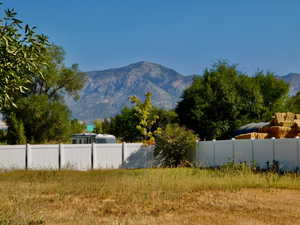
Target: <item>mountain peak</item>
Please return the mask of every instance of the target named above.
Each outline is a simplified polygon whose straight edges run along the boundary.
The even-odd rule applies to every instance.
[[[124,106],[131,106],[128,97],[133,95],[143,99],[146,92],[151,92],[153,95],[152,99],[155,106],[169,109],[174,108],[179,100],[184,89],[190,85],[192,81],[192,77],[186,77],[178,73],[174,70],[152,62],[144,61],[140,61],[135,63],[125,66],[119,68],[87,72],[89,78],[85,86],[82,90],[80,95],[81,97],[78,102],[69,102],[68,104],[74,117],[86,121],[92,121],[97,118],[105,118],[113,116],[120,112]]]
[[[144,67],[142,66],[149,67],[163,67],[162,65],[155,63],[147,61],[138,61],[140,62],[133,63],[128,65],[128,67]]]
[[[150,64],[155,64],[155,63],[147,61],[138,61],[140,62],[132,63],[137,65]]]

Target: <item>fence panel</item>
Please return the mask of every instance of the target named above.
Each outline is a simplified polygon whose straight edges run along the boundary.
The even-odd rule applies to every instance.
[[[94,169],[106,169],[115,168],[115,169],[120,167],[122,163],[122,144],[95,144],[94,147]]]
[[[62,144],[61,155],[61,168],[64,169],[86,170],[92,169],[91,168],[91,144],[64,144],[63,146]]]
[[[0,168],[3,169],[25,169],[26,165],[26,160],[25,162],[26,156],[26,146],[24,145],[7,145],[5,146],[0,146]]]
[[[122,166],[124,168],[151,168],[154,162],[153,151],[154,146],[145,146],[141,143],[129,143],[124,146],[124,162]]]
[[[298,146],[298,139],[277,139],[275,143],[275,160],[279,162],[279,167],[280,169],[289,170],[296,170],[296,169],[298,166],[298,154],[297,150]]]
[[[30,145],[30,149],[28,152],[28,168],[31,169],[43,169],[45,170],[50,169],[58,169],[59,167],[59,159],[58,161],[59,153],[59,145],[57,144],[54,144],[50,145]]]
[[[195,162],[197,166],[205,167],[208,166],[214,166],[214,146],[213,141],[201,141],[203,142],[198,142],[196,145],[196,155]]]
[[[235,143],[235,160],[233,160],[237,163],[240,163],[245,162],[250,165],[250,163],[251,165],[253,160],[252,155],[252,140],[236,140]]]
[[[132,154],[136,152],[141,148],[143,144],[141,143],[125,143],[124,154],[124,160],[126,161],[129,157]]]
[[[228,140],[224,140],[220,141],[215,141],[215,151],[214,155],[215,157],[214,164],[217,165],[222,165],[229,162],[233,162],[234,161],[233,144],[236,141]]]
[[[273,148],[274,140],[272,139],[265,139],[261,140],[255,139],[254,141],[253,139],[254,149],[254,156],[253,156],[255,164],[261,168],[267,168],[267,162],[272,163],[274,159],[273,156]]]

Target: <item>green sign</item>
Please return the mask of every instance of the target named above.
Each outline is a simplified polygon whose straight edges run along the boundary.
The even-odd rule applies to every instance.
[[[86,128],[87,132],[93,132],[93,131],[95,127],[94,125],[87,125]]]

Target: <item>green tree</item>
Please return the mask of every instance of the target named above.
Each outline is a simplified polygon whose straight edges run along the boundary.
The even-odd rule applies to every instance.
[[[119,138],[123,141],[130,142],[140,141],[142,140],[142,136],[140,132],[137,128],[138,124],[138,118],[136,114],[135,109],[125,107],[121,112],[121,113],[110,119],[109,132],[106,132],[112,134]]]
[[[110,133],[111,129],[111,119],[109,118],[105,118],[102,122],[102,130],[104,134],[110,134],[111,132]]]
[[[24,126],[23,122],[17,119],[15,114],[12,114],[10,118],[6,121],[9,126],[6,137],[8,141],[9,144],[26,144],[27,141],[25,133]]]
[[[263,100],[265,109],[263,114],[262,117],[264,120],[270,120],[274,114],[275,112],[279,112],[286,111],[285,105],[288,98],[289,86],[289,85],[282,80],[278,79],[274,76],[274,74],[269,72],[265,74],[262,72],[258,72],[255,77],[254,79],[255,79],[260,89],[260,91],[263,97]]]
[[[94,128],[93,132],[98,134],[102,134],[104,133],[103,124],[104,122],[102,120],[98,119],[96,120],[94,120],[93,123],[95,127]]]
[[[81,133],[85,132],[86,128],[86,124],[82,122],[77,119],[73,119],[69,122],[71,122],[71,134]]]
[[[0,87],[1,85],[0,94],[0,109],[9,105],[15,105],[14,101],[15,95],[26,92],[26,86],[31,82],[34,75],[40,77],[42,80],[42,72],[39,67],[39,60],[44,55],[46,47],[48,43],[46,36],[36,33],[35,28],[24,24],[21,20],[17,19],[17,14],[14,10],[7,9],[3,18],[0,18]]]
[[[155,157],[158,159],[163,167],[175,167],[186,164],[186,162],[191,162],[195,153],[196,143],[197,138],[192,131],[179,126],[178,124],[169,124],[162,130],[161,134],[156,137],[156,140],[154,152]]]
[[[140,132],[142,135],[145,142],[150,143],[154,143],[155,139],[155,137],[154,136],[160,133],[160,129],[159,127],[155,130],[153,130],[153,126],[159,118],[156,114],[152,113],[154,108],[152,104],[151,99],[152,94],[149,92],[145,94],[145,101],[143,102],[138,98],[135,96],[131,96],[130,98],[131,102],[135,104],[134,108],[135,112],[136,117],[137,116],[138,120],[138,124],[136,127]]]
[[[176,111],[182,124],[195,131],[202,139],[225,138],[229,138],[234,130],[245,123],[268,119],[270,114],[281,108],[283,103],[282,99],[285,98],[287,85],[281,82],[277,82],[276,78],[269,74],[265,75],[261,73],[254,78],[249,77],[237,70],[235,65],[230,65],[225,62],[219,62],[210,69],[206,69],[202,77],[196,77],[190,87],[184,91],[182,99],[176,107]],[[276,94],[272,95],[273,90]],[[280,90],[275,90],[277,88]]]
[[[123,141],[130,142],[142,141],[143,137],[137,127],[139,123],[139,119],[134,108],[128,108],[126,107],[121,111],[122,112],[109,120],[105,119],[102,124],[103,133],[109,133],[114,135]],[[153,107],[151,114],[159,116],[158,118],[151,128],[153,133],[158,128],[163,128],[170,123],[174,123],[178,122],[178,118],[176,113],[172,110],[161,109]]]
[[[8,140],[7,140],[9,144],[16,144],[15,139],[19,136],[15,130],[16,124],[23,124],[26,138],[31,143],[38,143],[55,142],[68,141],[72,130],[70,119],[70,112],[65,105],[58,101],[49,101],[48,95],[34,95],[25,98],[21,98],[17,101],[18,107],[8,114],[6,114],[6,121],[12,121],[8,123]],[[16,118],[18,122],[14,122],[14,118]]]
[[[63,95],[67,94],[71,96],[76,100],[79,98],[79,92],[83,87],[85,83],[86,79],[85,73],[79,71],[78,65],[74,64],[70,67],[66,67],[64,63],[65,53],[62,47],[51,44],[46,50],[45,54],[41,57],[39,67],[43,74],[43,79],[39,76],[34,76],[33,81],[28,88],[27,95],[38,95],[44,94],[48,96],[50,100],[61,100]]]
[[[153,125],[152,130],[156,130],[158,128],[164,128],[169,124],[179,123],[179,119],[178,116],[174,110],[168,110],[160,108],[153,107],[152,113],[158,117],[156,121]]]
[[[300,92],[296,92],[298,93],[294,96],[292,96],[287,100],[285,109],[287,109],[284,111],[287,111],[299,114],[300,112]]]
[[[72,133],[79,133],[85,130],[82,126],[75,121],[71,121],[69,112],[64,102],[63,97],[67,95],[73,96],[76,100],[78,97],[78,91],[83,87],[86,78],[84,73],[79,72],[77,65],[68,68],[63,64],[64,58],[64,53],[61,47],[51,45],[46,50],[44,56],[40,58],[38,67],[44,76],[42,78],[34,73],[32,76],[32,82],[27,84],[25,92],[15,97],[15,101],[21,105],[16,108],[14,107],[6,107],[1,110],[4,115],[8,120],[14,113],[16,115],[18,120],[21,120],[25,128],[25,134],[28,141],[37,143],[51,141],[67,141],[67,137]],[[44,115],[42,119],[37,119],[33,122],[29,117],[31,113],[35,113],[38,115]],[[30,101],[38,101],[42,106],[39,106],[34,103],[35,108],[31,108]],[[61,126],[59,126],[54,122],[54,117],[51,115],[57,115],[57,117]],[[60,129],[55,129],[54,126],[58,126]],[[44,126],[45,130],[41,131]],[[12,136],[14,132],[9,135]],[[24,112],[20,111],[21,108]]]

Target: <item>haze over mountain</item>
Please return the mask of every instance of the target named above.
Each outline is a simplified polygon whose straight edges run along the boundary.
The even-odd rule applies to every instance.
[[[129,99],[129,97],[134,95],[144,100],[144,94],[151,91],[153,104],[158,107],[169,109],[174,108],[179,100],[184,89],[188,87],[192,82],[193,76],[184,76],[173,70],[158,64],[143,61],[119,68],[100,71],[87,72],[88,80],[85,86],[80,93],[80,100],[76,102],[69,98],[66,98],[66,101],[71,110],[74,117],[85,121],[90,122],[98,118],[105,118],[113,116],[120,112],[124,106],[131,106]]]

